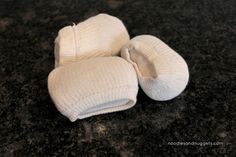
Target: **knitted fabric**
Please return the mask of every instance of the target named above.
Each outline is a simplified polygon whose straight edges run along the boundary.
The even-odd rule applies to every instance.
[[[142,35],[134,38],[122,49],[121,56],[131,63],[134,67],[137,73],[138,77],[139,83],[144,92],[151,98],[155,100],[159,100],[161,101],[168,100],[172,99],[180,94],[185,88],[188,82],[189,76],[188,66],[183,58],[177,53],[162,41],[154,36],[148,35]]]
[[[118,55],[121,49],[129,40],[129,35],[122,21],[115,17],[105,14],[100,14],[90,18],[76,25],[71,26],[67,26],[61,29],[58,33],[58,35],[55,41],[55,47],[54,51],[55,55],[55,67],[66,64],[85,59],[97,57],[102,56],[111,56]]]
[[[49,93],[57,108],[61,113],[67,117],[72,121],[74,121],[79,118],[80,119],[100,114],[124,110],[129,108],[133,106],[136,102],[136,98],[138,90],[138,83],[136,73],[132,65],[123,59],[119,57],[99,57],[95,58],[81,61],[62,66],[55,69],[49,74],[48,81],[48,87]]]

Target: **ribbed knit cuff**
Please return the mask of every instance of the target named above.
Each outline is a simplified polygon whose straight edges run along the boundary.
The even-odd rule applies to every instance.
[[[96,115],[114,112],[125,110],[130,108],[136,104],[137,88],[136,86],[130,86],[126,85],[128,86],[118,87],[113,88],[102,92],[91,95],[79,101],[79,105],[74,104],[75,110],[71,110],[71,112],[68,112],[68,117],[71,121],[75,121],[77,119],[81,119],[89,117]]]
[[[54,52],[55,60],[55,67],[69,63],[75,61],[76,57],[76,44],[78,44],[74,41],[76,41],[75,33],[73,27],[75,26],[66,26],[58,32],[58,35],[55,40]]]

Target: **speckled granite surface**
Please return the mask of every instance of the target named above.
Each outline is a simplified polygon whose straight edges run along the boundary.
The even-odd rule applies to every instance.
[[[195,1],[183,0],[179,1],[173,0],[127,0],[123,1],[113,0],[64,0],[52,1],[42,0],[34,1],[0,0],[0,156],[115,156],[121,156],[125,157],[136,156],[144,157],[159,156],[188,156],[192,155],[201,156],[236,156],[236,106],[236,81],[235,60],[236,56],[235,39],[236,33],[235,0],[201,0]],[[126,111],[93,117],[72,123],[58,112],[51,101],[47,91],[47,76],[53,68],[54,61],[53,52],[53,42],[58,30],[62,27],[85,19],[101,12],[109,13],[122,19],[130,32],[131,37],[141,34],[152,34],[162,39],[185,58],[189,66],[190,72],[190,81],[186,90],[178,97],[172,101],[164,102],[151,101],[142,91],[139,92],[137,105]],[[223,145],[215,146],[172,146],[167,143],[179,141],[186,142],[212,141],[223,142]]]

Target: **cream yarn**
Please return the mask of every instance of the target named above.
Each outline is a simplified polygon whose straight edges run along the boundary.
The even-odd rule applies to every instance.
[[[141,35],[130,40],[129,35],[123,23],[118,18],[105,14],[100,14],[84,21],[76,25],[63,27],[58,33],[55,43],[54,56],[55,54],[55,69],[48,75],[48,90],[51,97],[58,110],[72,121],[89,117],[96,115],[119,111],[128,109],[135,105],[138,91],[138,82],[145,93],[152,99],[163,101],[172,99],[180,94],[185,88],[188,82],[189,76],[188,66],[183,58],[166,44],[156,37],[149,35]],[[121,57],[114,57],[121,52]]]
[[[123,59],[119,57],[100,57],[91,59],[84,60],[59,67],[55,69],[49,74],[48,81],[48,88],[50,95],[56,106],[58,110],[72,121],[100,114],[124,110],[132,107],[136,102],[136,98],[138,90],[138,83],[136,73],[132,65]]]
[[[97,57],[102,56],[109,56],[118,55],[121,49],[129,40],[129,35],[122,21],[115,17],[105,14],[98,14],[98,15],[90,18],[76,25],[72,26],[67,26],[61,29],[58,33],[58,35],[55,41],[55,48],[54,52],[55,56],[55,67],[69,63],[85,59]]]
[[[153,36],[149,35],[141,35],[134,38],[122,49],[121,56],[131,63],[134,67],[138,75],[139,83],[144,92],[151,98],[155,100],[159,100],[163,101],[172,99],[180,94],[185,88],[188,82],[189,74],[188,67],[184,59],[177,53],[167,45],[159,39]]]

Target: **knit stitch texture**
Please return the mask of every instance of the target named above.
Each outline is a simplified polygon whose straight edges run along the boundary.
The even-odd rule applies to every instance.
[[[149,35],[141,35],[132,39],[123,49],[121,53],[121,56],[131,63],[134,67],[138,75],[139,83],[144,92],[151,98],[155,100],[163,101],[172,99],[180,94],[185,88],[188,82],[189,76],[188,67],[184,59],[177,53],[161,40],[153,36]]]
[[[50,95],[56,106],[61,113],[67,117],[72,121],[74,121],[79,118],[81,119],[95,115],[118,111],[124,110],[129,108],[133,106],[136,102],[136,98],[138,90],[138,83],[136,73],[132,65],[127,62],[123,59],[119,57],[99,57],[95,58],[81,61],[62,66],[55,69],[49,74],[48,81],[48,88]]]
[[[55,67],[62,65],[81,60],[91,58],[105,56],[111,56],[118,55],[121,49],[129,40],[129,35],[122,21],[115,17],[105,14],[100,14],[90,18],[76,25],[71,26],[67,26],[61,29],[58,33],[58,35],[55,41],[55,47],[54,51],[55,55]]]

